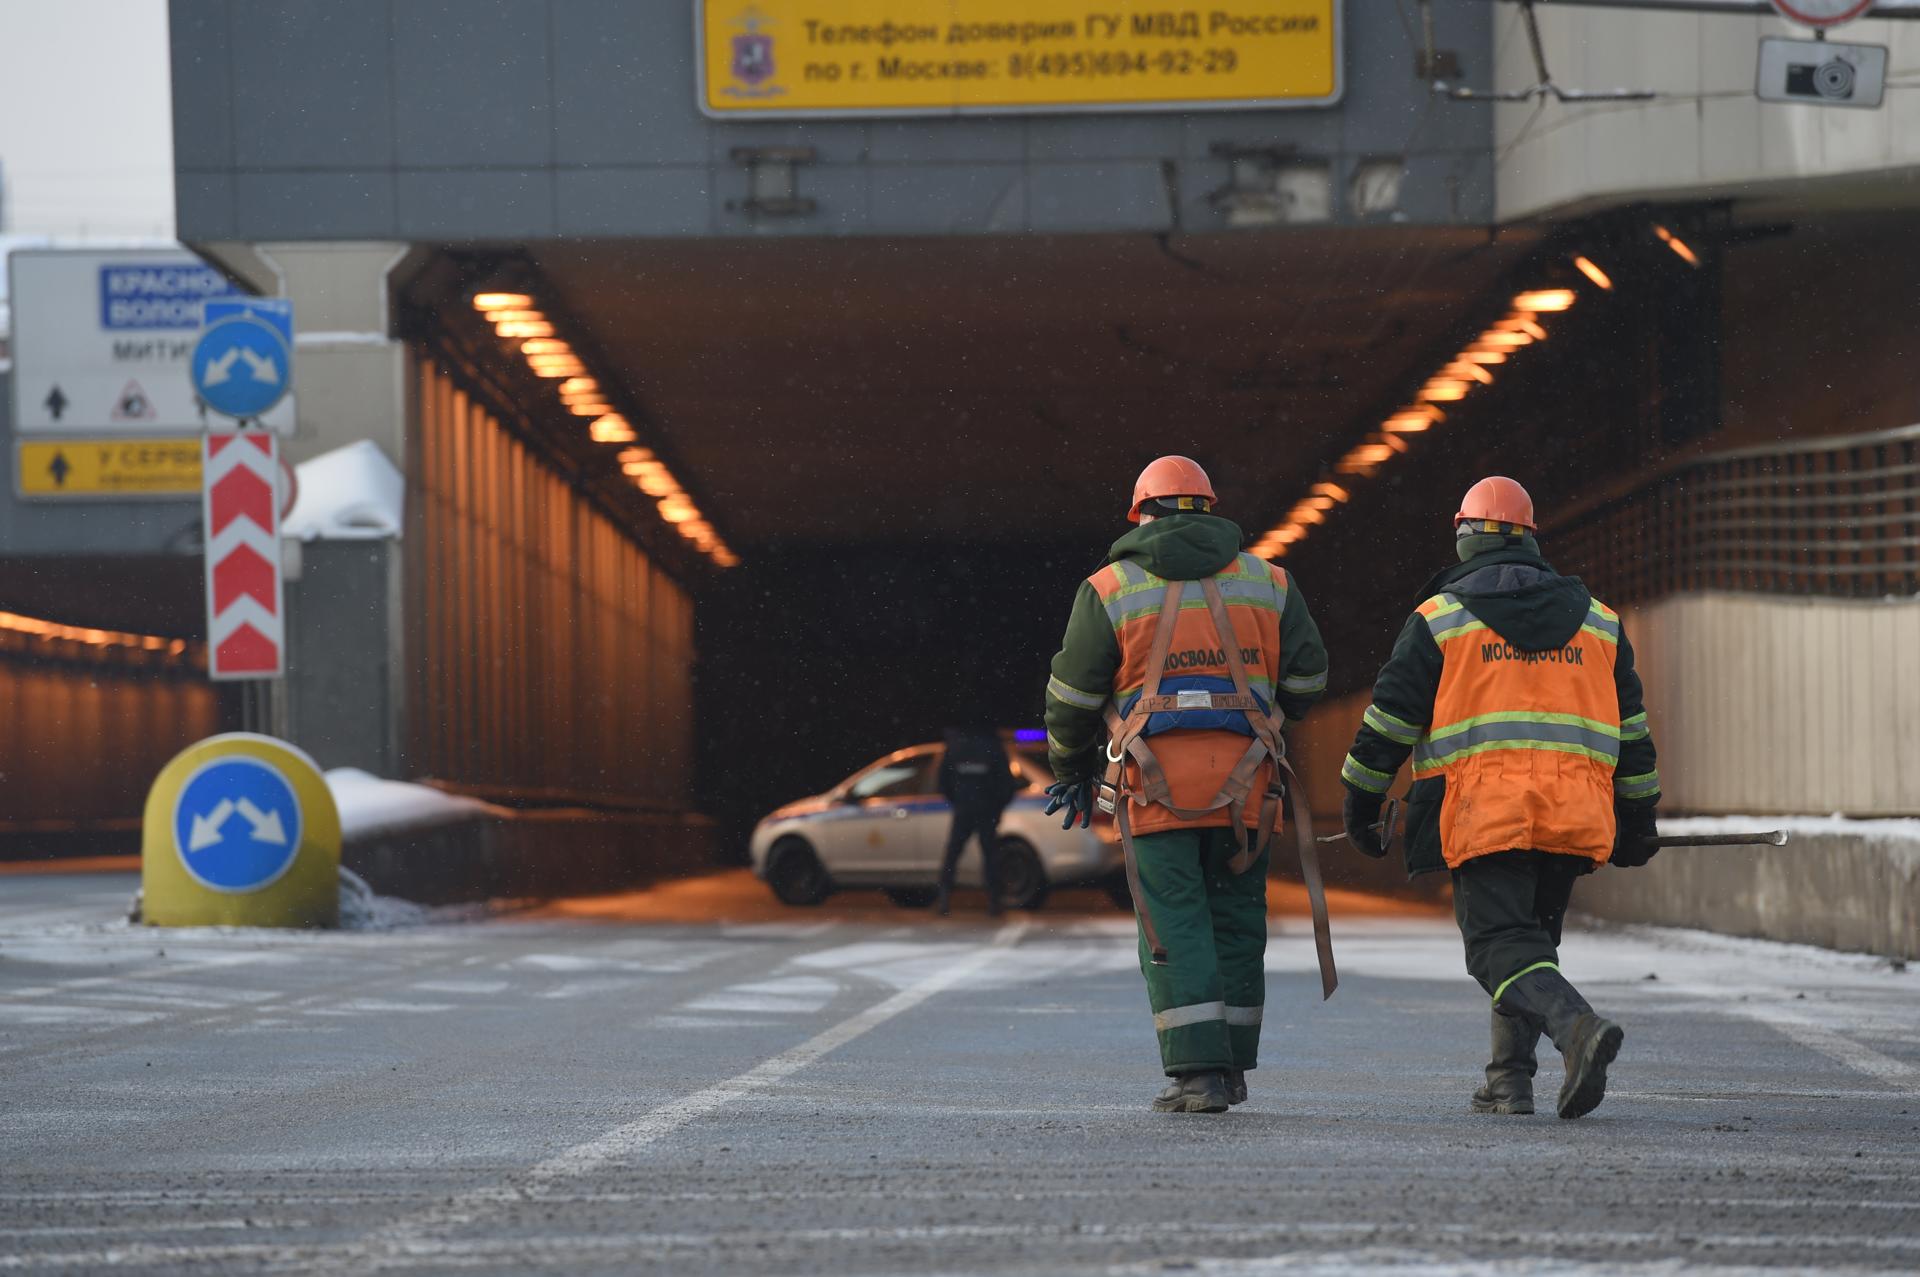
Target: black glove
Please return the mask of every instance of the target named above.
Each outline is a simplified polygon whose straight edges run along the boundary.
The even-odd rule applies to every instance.
[[[1095,783],[1092,778],[1078,781],[1060,781],[1048,787],[1049,802],[1042,814],[1051,815],[1063,809],[1067,812],[1062,829],[1071,829],[1077,816],[1083,828],[1090,827],[1093,812]]]
[[[1380,823],[1384,797],[1347,788],[1343,802],[1343,823],[1348,838],[1357,849],[1371,858],[1383,858],[1386,854],[1384,831],[1373,827]]]
[[[1615,803],[1617,832],[1609,863],[1618,867],[1629,868],[1644,866],[1657,854],[1658,848],[1647,846],[1644,841],[1657,835],[1656,804],[1639,804]]]

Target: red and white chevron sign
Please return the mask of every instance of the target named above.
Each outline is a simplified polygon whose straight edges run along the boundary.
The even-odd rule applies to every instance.
[[[278,468],[278,438],[267,430],[209,432],[203,444],[203,501],[207,597],[209,612],[209,674],[212,679],[275,678],[284,672],[285,634],[280,546],[280,511],[274,484]]]

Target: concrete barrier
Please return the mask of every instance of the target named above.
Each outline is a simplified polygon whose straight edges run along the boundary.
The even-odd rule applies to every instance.
[[[428,905],[502,898],[539,898],[618,891],[685,874],[703,872],[716,864],[713,822],[699,815],[613,814],[591,810],[490,811],[441,823],[375,829],[351,834],[343,846],[342,864],[365,879],[375,892]]]
[[[1902,959],[1920,958],[1920,821],[1744,820],[1662,820],[1662,833],[1722,833],[1736,823],[1747,829],[1794,828],[1794,839],[1785,847],[1668,849],[1642,870],[1601,869],[1575,889],[1575,910],[1610,920],[1695,927],[1723,933],[1879,954]]]

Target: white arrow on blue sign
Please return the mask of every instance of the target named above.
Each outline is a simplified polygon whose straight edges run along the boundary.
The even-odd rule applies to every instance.
[[[173,812],[173,832],[181,862],[193,879],[214,890],[233,893],[257,891],[281,877],[292,866],[300,844],[303,822],[299,801],[289,780],[270,764],[250,757],[229,756],[206,765],[182,787]]]
[[[257,418],[278,403],[290,391],[292,379],[292,303],[279,299],[236,299],[205,302],[203,332],[192,354],[191,371],[194,388],[209,408],[223,415],[243,420]]]

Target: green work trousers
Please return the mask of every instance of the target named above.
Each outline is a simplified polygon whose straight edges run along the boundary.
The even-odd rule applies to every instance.
[[[1532,969],[1558,966],[1557,950],[1574,883],[1594,867],[1586,858],[1515,849],[1483,856],[1468,861],[1452,873],[1456,920],[1464,940],[1467,970],[1496,1001],[1509,982]]]
[[[1134,839],[1141,891],[1168,961],[1153,965],[1143,927],[1140,934],[1139,951],[1165,1072],[1171,1076],[1203,1071],[1256,1068],[1264,997],[1264,956],[1267,938],[1266,886],[1268,857],[1264,852],[1244,874],[1234,874],[1227,866],[1236,849],[1231,830],[1221,828],[1169,830]]]

